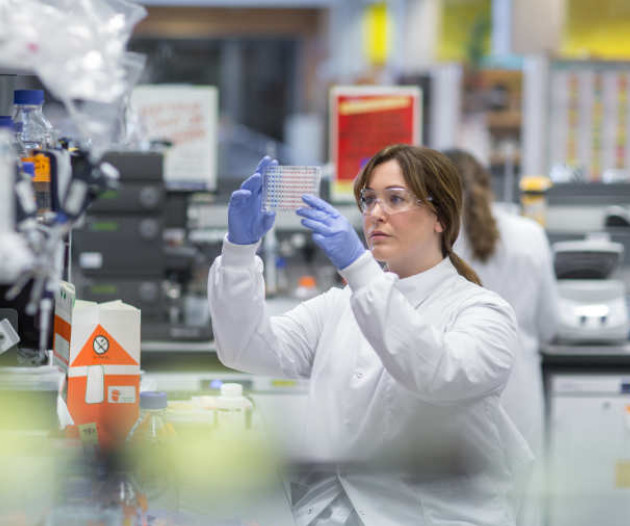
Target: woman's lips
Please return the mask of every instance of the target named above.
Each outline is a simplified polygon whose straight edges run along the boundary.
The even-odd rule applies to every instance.
[[[378,231],[377,231],[370,234],[370,239],[382,239],[390,236],[382,232]]]

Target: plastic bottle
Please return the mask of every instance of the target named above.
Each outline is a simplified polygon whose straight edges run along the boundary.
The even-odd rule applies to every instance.
[[[241,384],[233,383],[222,383],[220,390],[220,395],[216,400],[217,429],[221,432],[234,433],[242,432],[250,427],[251,419],[251,414],[253,407],[252,402],[243,395],[243,389]]]
[[[43,112],[44,94],[43,90],[16,90],[14,93],[14,112],[13,119],[18,149],[21,155],[30,155],[34,149],[44,149],[54,147],[54,130],[51,124],[46,118]]]
[[[45,154],[35,154],[39,150],[44,150],[54,146],[54,134],[52,126],[43,113],[44,94],[42,90],[15,90],[14,95],[14,126],[17,150],[23,161],[35,163],[35,176],[33,180],[33,187],[35,192],[39,216],[43,215],[51,210],[51,170],[50,161]]]
[[[168,404],[167,394],[164,392],[152,391],[140,392],[140,416],[129,432],[127,438],[128,443],[140,439],[154,443],[159,442],[166,436],[174,433],[172,427],[168,422],[166,416],[166,411]]]
[[[173,426],[167,419],[166,412],[168,402],[166,393],[155,391],[140,392],[140,416],[129,432],[126,441],[129,447],[130,462],[135,481],[141,494],[139,501],[145,498],[150,501],[159,499],[162,507],[175,508],[177,504],[177,489],[174,483],[174,467],[171,463],[172,457],[172,445],[175,433]]]

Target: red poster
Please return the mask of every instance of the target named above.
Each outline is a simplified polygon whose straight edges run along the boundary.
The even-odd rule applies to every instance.
[[[337,87],[331,91],[331,155],[336,174],[333,194],[335,198],[348,198],[352,196],[352,183],[359,171],[375,153],[387,145],[397,143],[420,144],[420,100],[421,92],[418,87]]]

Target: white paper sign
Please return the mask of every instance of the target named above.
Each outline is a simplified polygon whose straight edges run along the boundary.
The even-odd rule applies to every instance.
[[[138,85],[132,93],[132,103],[148,135],[148,140],[160,140],[167,139],[174,144],[165,154],[165,181],[169,188],[216,190],[217,168],[218,89],[213,86],[162,85]]]

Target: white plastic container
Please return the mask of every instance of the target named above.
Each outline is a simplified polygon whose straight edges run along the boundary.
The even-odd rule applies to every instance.
[[[251,421],[251,415],[253,407],[252,402],[243,395],[243,389],[241,384],[233,383],[225,383],[221,385],[220,396],[216,398],[216,419],[218,431],[223,432],[237,433],[249,429]]]

